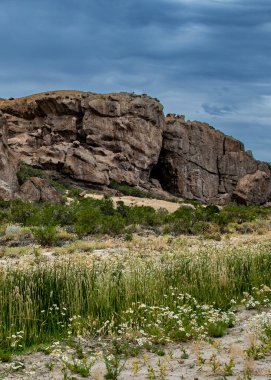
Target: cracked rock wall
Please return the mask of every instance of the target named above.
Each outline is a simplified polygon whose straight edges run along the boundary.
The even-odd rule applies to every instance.
[[[19,99],[2,101],[0,107],[5,114],[8,127],[8,143],[11,149],[18,154],[21,160],[29,164],[46,169],[57,170],[77,180],[98,185],[109,185],[110,181],[125,182],[131,185],[140,185],[148,183],[151,168],[157,163],[162,143],[162,133],[165,123],[162,104],[149,97],[123,93],[102,95],[91,93],[61,91],[41,94]]]
[[[2,163],[14,160],[7,158],[12,150],[19,160],[42,169],[55,170],[76,180],[103,188],[113,180],[159,192],[159,183],[169,192],[187,199],[195,199],[208,203],[224,203],[234,200],[243,203],[264,203],[271,199],[270,165],[255,160],[250,152],[246,152],[242,143],[216,130],[205,123],[185,121],[184,117],[173,115],[164,116],[162,106],[157,100],[145,95],[138,95],[125,93],[109,94],[97,94],[89,92],[69,91],[57,91],[34,95],[23,98],[8,100],[0,100],[0,120],[5,120],[7,140],[2,139]],[[9,188],[15,188],[15,179],[10,174],[17,169],[12,163],[8,165],[2,164],[0,180],[8,183]]]
[[[8,200],[13,198],[14,194],[17,189],[18,184],[16,175],[18,162],[15,156],[9,148],[7,144],[6,127],[6,121],[0,110],[0,199]]]
[[[166,127],[163,134],[163,144],[158,164],[153,170],[153,176],[158,179],[166,190],[187,199],[194,199],[209,203],[226,203],[234,199],[242,203],[263,203],[270,199],[271,190],[270,168],[268,164],[255,160],[250,152],[246,152],[242,143],[216,130],[205,123],[185,121],[184,116],[168,115],[166,119]],[[258,175],[254,176],[257,171]]]

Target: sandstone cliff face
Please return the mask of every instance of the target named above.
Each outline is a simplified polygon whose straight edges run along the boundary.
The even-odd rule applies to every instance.
[[[6,115],[8,126],[8,143],[12,150],[17,153],[23,162],[46,169],[55,169],[77,180],[99,185],[109,185],[111,180],[137,185],[148,181],[151,168],[158,160],[162,142],[162,133],[165,122],[161,104],[152,98],[123,93],[119,94],[100,95],[92,93],[72,92],[54,92],[0,103],[0,108]]]
[[[198,122],[186,122],[182,116],[168,115],[163,136],[163,144],[158,164],[152,174],[159,180],[164,188],[170,192],[188,199],[196,199],[204,202],[225,203],[234,199],[244,203],[264,203],[270,198],[271,190],[270,169],[267,164],[255,160],[249,152],[245,152],[243,144],[231,137],[227,136],[204,123]],[[255,173],[262,172],[259,181],[255,181]],[[257,183],[261,185],[257,191]],[[256,192],[261,193],[256,196]]]
[[[124,93],[105,95],[75,91],[59,91],[40,94],[24,98],[0,101],[0,120],[5,120],[7,131],[7,141],[2,137],[0,179],[5,182],[12,193],[16,187],[15,166],[14,153],[22,162],[45,169],[55,170],[76,180],[100,187],[108,186],[112,180],[150,189],[159,189],[159,181],[164,189],[183,198],[196,199],[204,202],[225,203],[234,199],[244,203],[263,203],[271,199],[271,181],[270,168],[267,164],[254,160],[250,152],[245,152],[242,143],[214,129],[205,123],[195,122],[186,122],[183,117],[170,115],[165,119],[162,105],[151,97]],[[33,183],[28,182],[20,193],[28,193],[25,189],[33,188]]]

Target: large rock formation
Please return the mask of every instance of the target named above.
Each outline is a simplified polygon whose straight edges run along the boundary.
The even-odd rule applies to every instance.
[[[13,198],[14,193],[16,190],[18,185],[17,180],[16,174],[17,170],[17,160],[14,154],[12,153],[7,144],[6,133],[6,121],[0,110],[0,199],[8,200]]]
[[[33,96],[16,100],[0,102],[0,108],[5,112],[8,124],[8,142],[13,151],[18,153],[21,160],[31,165],[47,169],[56,169],[77,180],[99,185],[109,185],[111,180],[137,185],[148,181],[151,168],[158,160],[162,142],[162,132],[165,123],[162,104],[147,96],[138,96],[127,93],[103,95],[89,93],[61,91]]]
[[[270,198],[270,168],[267,164],[256,161],[249,152],[245,152],[242,143],[217,131],[207,124],[198,122],[185,122],[183,117],[170,115],[165,119],[162,106],[158,101],[147,96],[123,93],[105,95],[75,91],[57,91],[11,100],[0,101],[0,110],[3,114],[0,119],[6,118],[8,144],[11,150],[25,163],[44,169],[57,171],[76,180],[95,186],[108,186],[112,180],[150,189],[159,188],[159,181],[164,189],[183,198],[196,199],[205,202],[225,203],[233,199],[246,203],[263,203]],[[26,188],[31,187],[34,192],[32,184],[28,183]],[[0,177],[4,182],[7,175]],[[7,152],[7,146],[0,148]],[[16,184],[8,179],[8,184]],[[260,197],[257,192],[259,186]]]
[[[170,192],[188,199],[196,199],[204,202],[225,203],[234,199],[246,203],[264,203],[270,198],[271,192],[270,168],[267,164],[255,160],[250,152],[246,152],[242,143],[216,130],[205,123],[185,121],[183,116],[168,115],[166,119],[166,126],[163,136],[163,144],[158,163],[151,174],[159,180],[164,188]],[[260,171],[262,180],[256,181],[260,174],[254,175]],[[261,184],[258,189],[259,194],[257,195],[257,184]]]

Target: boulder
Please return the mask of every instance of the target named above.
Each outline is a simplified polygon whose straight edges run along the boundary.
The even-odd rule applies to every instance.
[[[23,183],[19,190],[19,194],[20,198],[31,201],[46,201],[56,203],[64,203],[64,199],[53,186],[52,186],[45,180],[38,177],[30,177],[27,181]]]
[[[242,177],[238,182],[236,188],[233,193],[233,198],[239,202],[247,205],[250,204],[263,204],[270,200],[271,200],[271,186],[270,175],[263,171],[259,170],[252,174],[248,174]]]

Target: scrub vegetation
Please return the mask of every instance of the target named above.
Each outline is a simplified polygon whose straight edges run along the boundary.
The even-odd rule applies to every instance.
[[[91,198],[81,199],[75,199],[71,204],[58,205],[47,203],[34,203],[17,200],[0,202],[0,213],[2,229],[11,224],[18,224],[29,229],[39,244],[46,245],[56,245],[59,228],[73,232],[79,237],[98,234],[108,234],[113,236],[136,232],[140,228],[152,228],[159,234],[171,234],[176,237],[181,234],[194,235],[202,235],[207,238],[212,238],[220,240],[222,234],[233,232],[246,233],[251,232],[264,233],[269,227],[269,221],[266,221],[271,213],[269,208],[250,206],[239,206],[232,204],[220,209],[214,205],[203,206],[199,204],[191,205],[180,205],[179,209],[172,213],[164,209],[156,210],[148,206],[127,206],[120,200],[115,208],[111,198],[107,197],[101,200]]]

